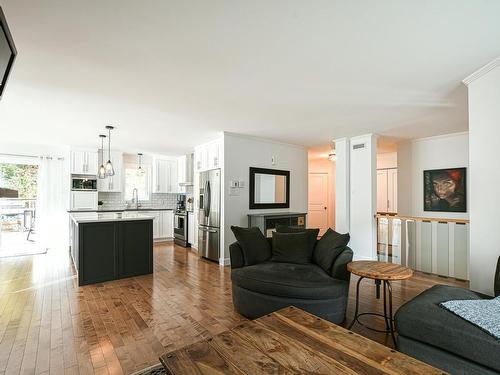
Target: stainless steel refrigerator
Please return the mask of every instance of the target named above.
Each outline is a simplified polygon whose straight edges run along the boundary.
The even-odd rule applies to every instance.
[[[220,169],[215,169],[200,173],[199,180],[199,201],[198,224],[198,250],[201,256],[214,261],[219,261],[220,253],[220,223],[221,201],[221,173]]]

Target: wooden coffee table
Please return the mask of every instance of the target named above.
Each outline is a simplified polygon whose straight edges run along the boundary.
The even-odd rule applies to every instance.
[[[356,301],[354,317],[348,328],[351,329],[353,325],[357,322],[365,327],[374,331],[386,333],[391,333],[394,344],[396,346],[395,331],[393,322],[392,299],[392,288],[391,281],[396,280],[404,280],[412,277],[413,271],[409,268],[397,264],[385,262],[373,261],[355,261],[348,263],[347,268],[351,273],[360,276],[356,286]],[[359,291],[360,283],[365,278],[369,278],[375,280],[377,288],[376,298],[380,299],[380,292],[379,287],[381,282],[383,282],[383,289],[384,315],[373,312],[366,312],[359,314]],[[386,325],[386,330],[381,330],[367,326],[359,321],[359,317],[364,315],[374,315],[383,317]],[[388,300],[386,295],[388,292]]]
[[[443,374],[443,372],[426,364],[301,310],[297,308],[289,307],[252,321],[247,321],[230,330],[211,338],[163,355],[160,359],[169,375],[186,374],[287,374],[304,373],[327,374]]]

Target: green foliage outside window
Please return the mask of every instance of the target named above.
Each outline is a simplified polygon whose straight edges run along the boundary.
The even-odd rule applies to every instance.
[[[35,199],[37,191],[37,183],[38,165],[10,164],[1,163],[0,166],[0,188],[5,188],[15,190],[17,190],[19,194],[19,198],[26,199]]]

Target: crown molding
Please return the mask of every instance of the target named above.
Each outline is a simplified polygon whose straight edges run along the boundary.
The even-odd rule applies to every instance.
[[[500,57],[497,57],[497,58],[493,60],[462,80],[463,83],[467,86],[468,86],[474,81],[480,78],[497,67],[500,66]]]

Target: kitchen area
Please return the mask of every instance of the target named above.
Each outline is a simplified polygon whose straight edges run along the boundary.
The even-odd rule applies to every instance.
[[[203,258],[218,262],[220,257],[221,237],[221,169],[218,143],[195,148],[194,153],[178,156],[122,152],[111,149],[111,127],[106,135],[100,135],[101,148],[95,149],[71,148],[70,153],[70,172],[69,233],[70,253],[78,273],[80,285],[117,279],[152,272],[153,243],[173,241],[177,247],[192,248]]]
[[[195,230],[193,196],[193,154],[177,157],[136,154],[131,154],[113,151],[108,156],[106,152],[76,149],[71,151],[70,169],[71,173],[70,213],[77,212],[119,213],[138,212],[153,217],[153,238],[155,242],[169,240],[174,240],[180,246],[188,247],[195,242]],[[103,159],[111,161],[115,173],[111,176],[99,177],[99,166],[107,162]]]

